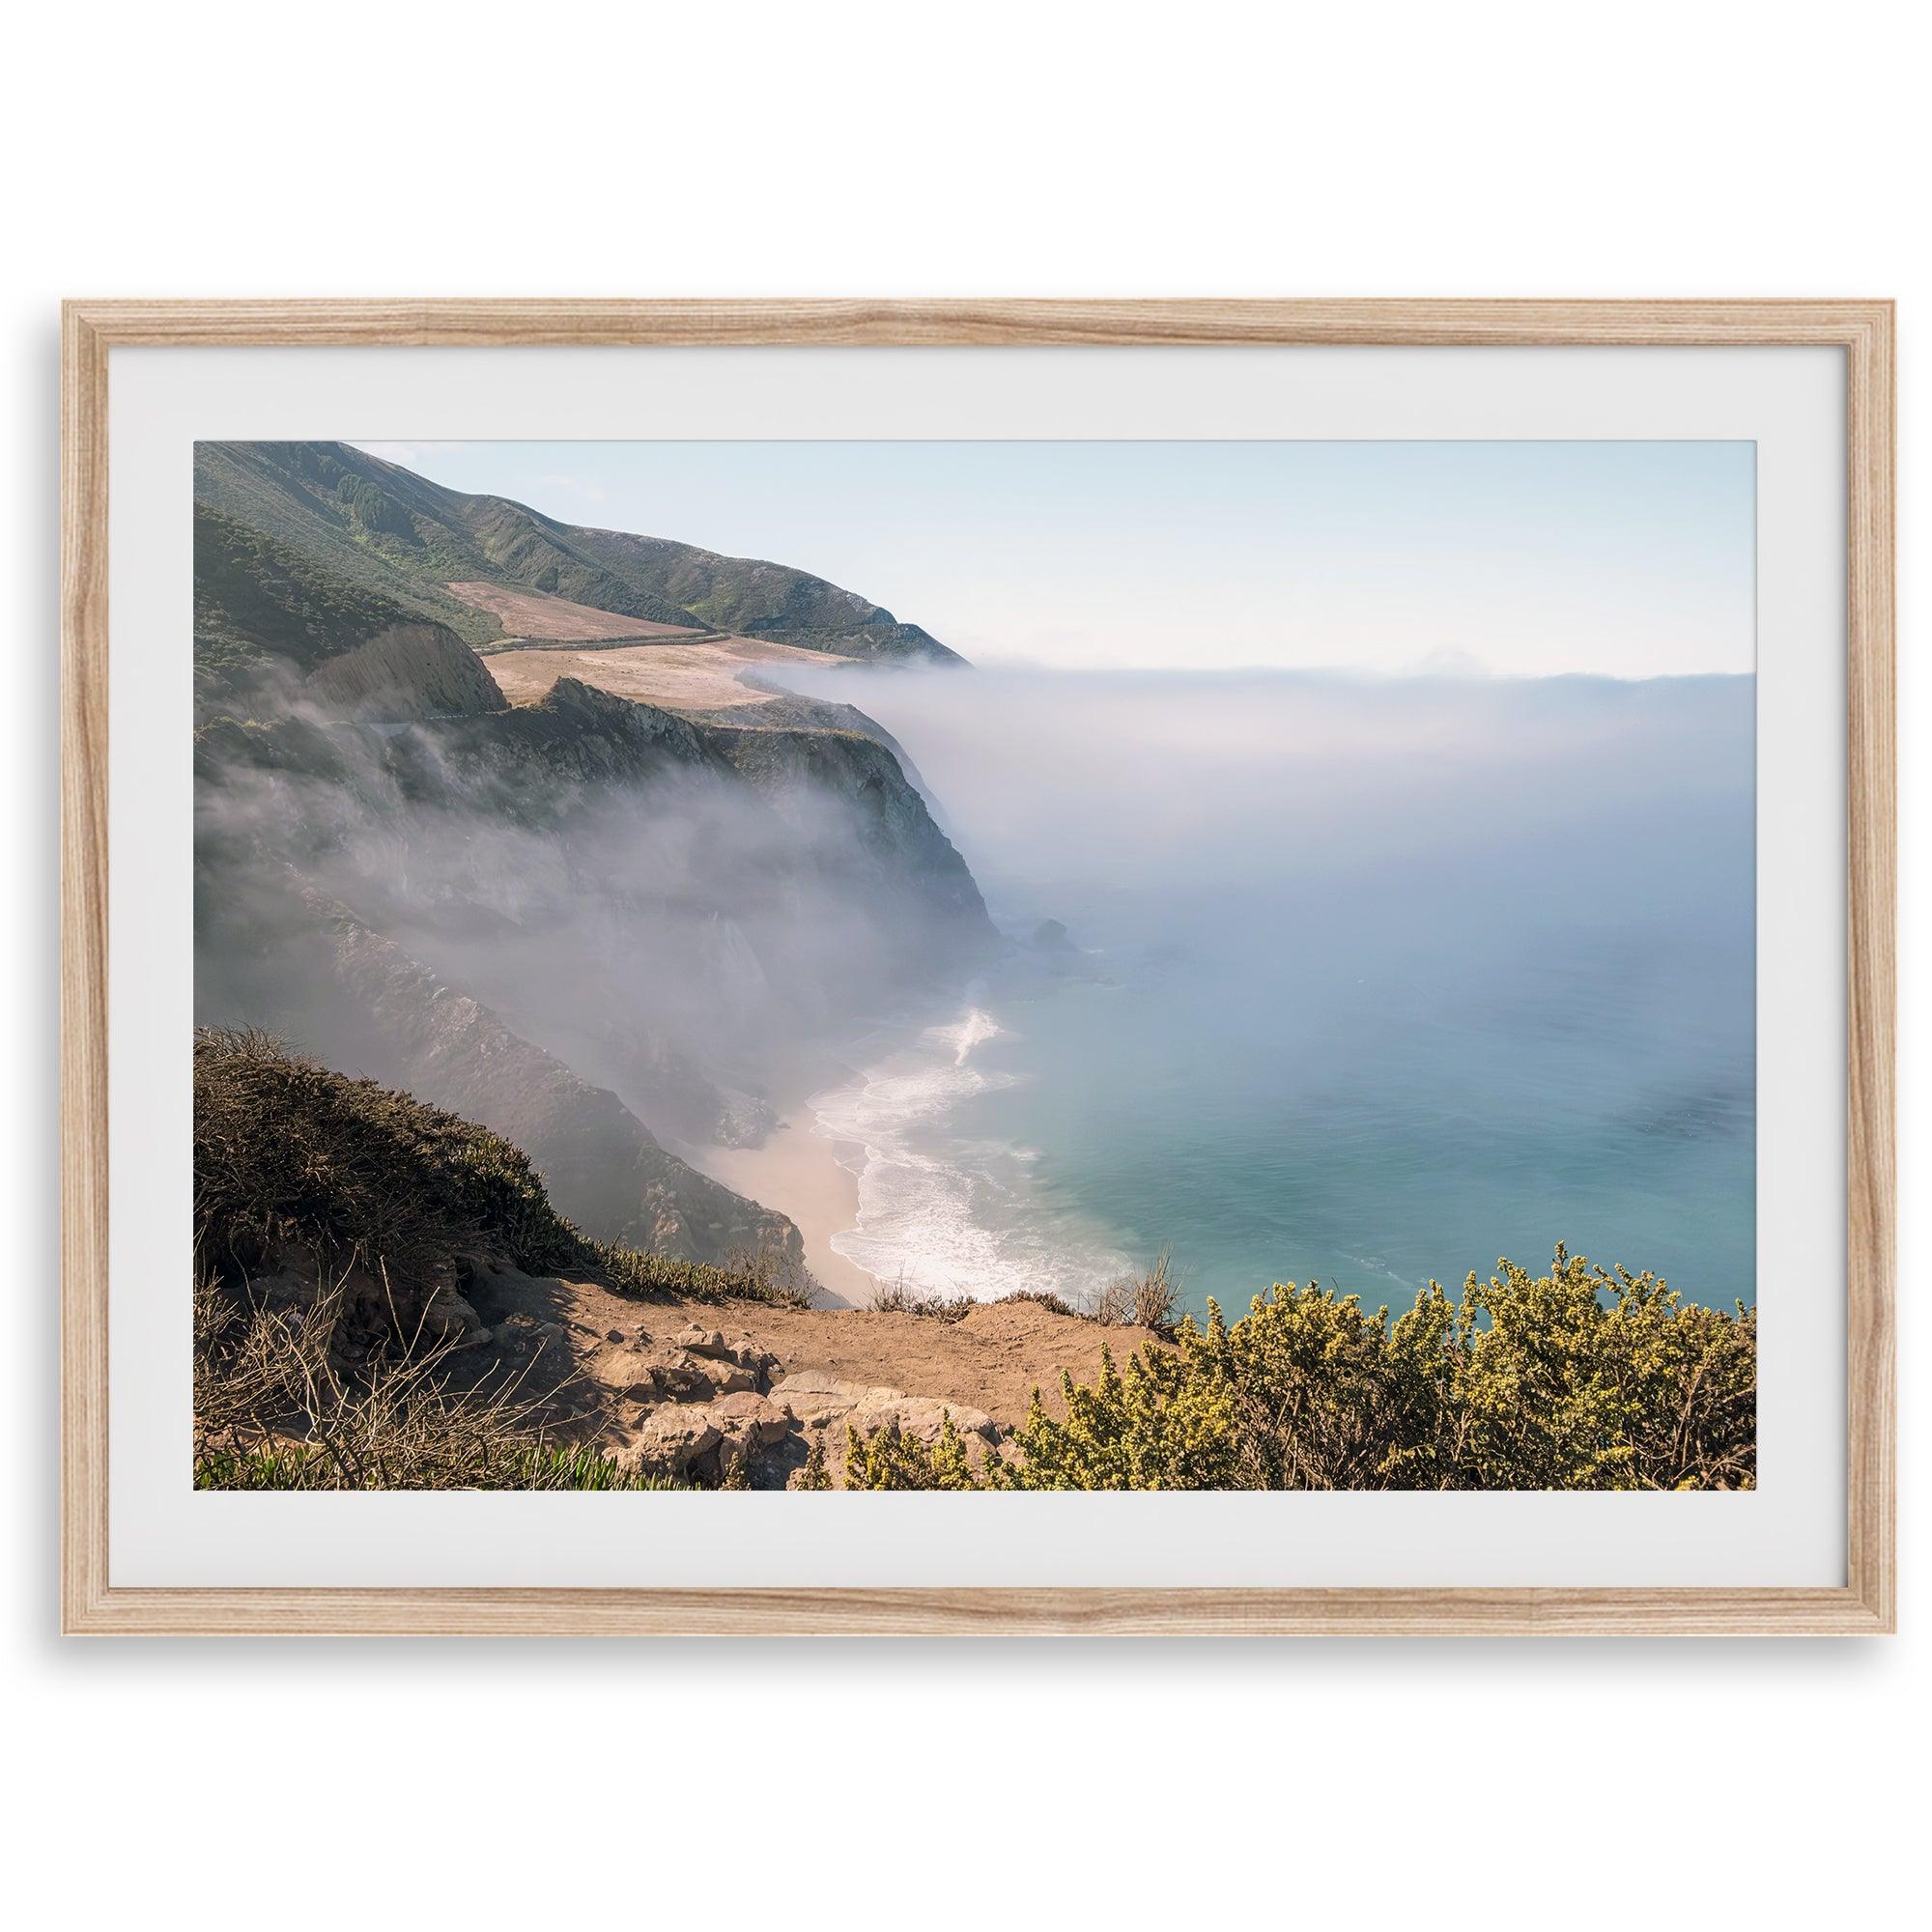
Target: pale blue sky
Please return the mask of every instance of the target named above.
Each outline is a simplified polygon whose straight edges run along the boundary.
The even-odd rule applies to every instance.
[[[375,443],[361,445],[461,491],[507,496],[564,521],[645,533],[798,566],[865,595],[979,662],[1030,661],[1064,668],[1336,667],[1373,673],[1425,668],[1633,676],[1754,668],[1755,450],[1749,442],[749,442]]]

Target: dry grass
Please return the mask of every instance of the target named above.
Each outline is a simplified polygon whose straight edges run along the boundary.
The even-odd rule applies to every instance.
[[[1077,1320],[1091,1319],[1086,1311],[1076,1307],[1059,1294],[1047,1291],[1024,1290],[1010,1293],[997,1298],[997,1303],[1021,1303],[1038,1306],[1050,1313]]]
[[[1166,1334],[1175,1326],[1183,1286],[1173,1265],[1171,1249],[1162,1249],[1151,1265],[1136,1275],[1121,1277],[1098,1292],[1085,1313],[1105,1325],[1136,1325]]]
[[[870,1312],[901,1314],[947,1322],[958,1322],[981,1303],[972,1295],[945,1296],[909,1285],[902,1272],[895,1282],[879,1284],[866,1305]]]
[[[460,602],[497,617],[507,637],[534,640],[635,640],[645,639],[689,639],[706,635],[696,621],[681,626],[646,620],[587,606],[546,593],[515,586],[476,582],[457,582],[445,586]]]
[[[276,1311],[238,1298],[207,1276],[194,1289],[194,1480],[197,1488],[262,1490],[610,1490],[665,1487],[620,1467],[592,1446],[556,1440],[545,1421],[562,1382],[533,1396],[524,1391],[525,1370],[471,1388],[452,1377],[454,1347],[415,1329],[347,1369],[337,1341],[349,1304],[347,1275],[321,1279],[309,1303]]]

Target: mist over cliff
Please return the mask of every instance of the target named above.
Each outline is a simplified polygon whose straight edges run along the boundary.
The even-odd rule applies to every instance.
[[[211,725],[199,742],[197,1016],[205,1022],[267,1024],[351,1071],[365,1071],[515,1125],[541,1164],[563,1127],[528,1091],[569,1073],[614,1097],[643,1126],[694,1143],[754,1143],[772,1123],[771,1100],[851,1018],[910,981],[970,960],[992,941],[972,879],[883,749],[858,736],[741,731],[700,725],[563,681],[540,706],[437,723],[359,724],[294,713],[270,726]],[[511,1074],[504,1042],[460,1044],[478,1006],[524,1051],[548,1057]],[[591,1218],[662,1246],[674,1231],[612,1219],[607,1203]]]
[[[268,1028],[337,1068],[403,1087],[489,1126],[530,1153],[560,1208],[593,1235],[704,1262],[761,1247],[803,1261],[790,1220],[707,1178],[676,1151],[756,1145],[857,1016],[983,959],[996,943],[975,882],[883,732],[850,708],[766,698],[735,681],[747,658],[813,652],[952,661],[940,644],[857,595],[788,566],[720,557],[665,540],[564,526],[503,499],[464,497],[343,443],[199,445],[195,542],[197,1023]],[[477,648],[536,643],[549,677],[512,701]],[[642,647],[660,705],[598,687],[630,647]],[[543,652],[585,639],[602,650],[577,678]],[[538,627],[532,639],[502,639],[498,609]]]

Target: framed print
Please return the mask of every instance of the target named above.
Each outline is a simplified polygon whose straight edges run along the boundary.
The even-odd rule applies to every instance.
[[[70,303],[65,325],[65,1611],[75,1632],[1876,1634],[1893,1629],[1892,313],[1887,302],[492,302]]]

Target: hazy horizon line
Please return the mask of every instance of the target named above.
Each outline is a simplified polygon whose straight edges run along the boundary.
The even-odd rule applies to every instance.
[[[1756,648],[1756,446],[1745,440],[574,440],[354,444],[453,492],[514,502],[555,524],[662,539],[723,557],[799,570],[918,626],[971,660],[1115,668],[1196,668],[1172,655],[1177,639],[1216,657],[1215,668],[1327,668],[1378,675],[1592,676],[1632,683],[1661,676],[1754,675]]]

